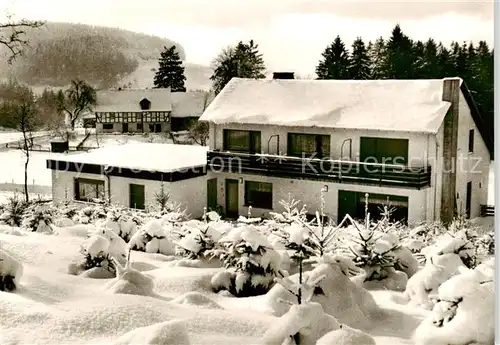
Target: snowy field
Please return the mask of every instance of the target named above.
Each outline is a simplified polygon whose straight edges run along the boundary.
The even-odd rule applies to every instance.
[[[467,345],[479,339],[483,345],[493,345],[493,261],[488,259],[492,255],[471,251],[470,230],[482,237],[473,244],[492,243],[493,230],[475,220],[479,228],[460,230],[453,236],[432,234],[432,230],[421,226],[410,230],[406,239],[398,238],[388,225],[382,225],[383,233],[368,228],[337,230],[327,227],[323,238],[317,225],[301,226],[300,215],[288,213],[276,216],[275,221],[264,223],[242,217],[237,225],[222,221],[212,213],[208,222],[189,220],[179,211],[146,215],[114,208],[104,210],[97,206],[77,210],[67,207],[27,212],[20,227],[0,226],[0,288],[10,292],[0,292],[0,344],[93,344],[246,345],[250,344],[273,345],[294,344],[287,339],[300,333],[300,345],[351,345],[366,344]],[[354,254],[360,250],[347,234],[354,234],[353,241],[373,235],[374,240],[365,240],[362,247],[391,261],[391,268],[378,269],[375,263],[356,263],[345,254],[320,254],[324,251],[340,253],[341,244],[350,244]],[[289,249],[292,243],[298,248],[307,248],[309,258],[321,257],[318,266],[304,265],[301,306],[296,301],[298,263],[291,259],[298,249]],[[467,269],[471,255],[484,263],[473,269]],[[291,276],[273,285],[272,277]],[[418,255],[427,259],[426,263],[417,263]],[[282,223],[283,219],[293,219],[294,225]],[[332,233],[334,240],[319,241]],[[5,222],[10,218],[4,213],[0,218]],[[251,294],[265,286],[265,292]],[[232,269],[221,268],[225,261]],[[283,234],[288,234],[287,240],[279,240]],[[246,248],[238,255],[237,248]],[[208,261],[211,253],[216,258]]]
[[[0,151],[0,164],[2,168],[0,171],[0,184],[4,183],[23,184],[24,182],[24,170],[25,154],[20,150],[13,149]],[[51,170],[46,168],[46,159],[55,159],[66,156],[65,154],[48,152],[37,152],[35,151],[30,153],[30,161],[28,167],[28,185],[51,186]]]

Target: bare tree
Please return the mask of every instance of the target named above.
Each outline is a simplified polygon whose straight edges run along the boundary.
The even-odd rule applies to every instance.
[[[7,22],[3,23],[0,23],[0,45],[4,46],[9,50],[9,54],[8,63],[11,64],[17,57],[22,55],[24,48],[30,44],[26,38],[27,30],[35,28],[39,28],[45,23],[41,21],[32,21],[24,19],[17,21],[12,20],[12,16],[8,15],[7,18]]]
[[[35,102],[35,98],[31,90],[20,87],[19,98],[12,103],[12,111],[11,115],[16,124],[16,129],[22,133],[23,137],[20,143],[20,148],[25,155],[24,174],[24,190],[26,202],[29,203],[28,184],[28,166],[30,159],[30,155],[33,145],[33,132],[36,128],[37,124],[37,112]]]
[[[201,121],[197,120],[190,125],[189,130],[188,138],[197,144],[202,146],[206,146],[209,136],[209,127],[208,123],[204,122],[199,122]],[[202,113],[204,112],[210,103],[210,98],[211,92],[206,92],[205,94]]]
[[[85,111],[91,111],[91,106],[96,104],[96,92],[94,88],[82,80],[77,79],[71,81],[71,87],[66,92],[65,96],[60,101],[59,108],[60,106],[60,111],[64,112],[68,115],[72,131],[74,130],[76,122],[80,116]]]

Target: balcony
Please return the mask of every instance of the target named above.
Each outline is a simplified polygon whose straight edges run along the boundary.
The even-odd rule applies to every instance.
[[[214,151],[208,151],[207,156],[207,164],[209,171],[253,174],[285,178],[311,180],[339,183],[357,184],[420,189],[431,185],[431,167],[412,167],[397,165],[365,163],[335,160],[298,158],[286,156],[265,155]]]

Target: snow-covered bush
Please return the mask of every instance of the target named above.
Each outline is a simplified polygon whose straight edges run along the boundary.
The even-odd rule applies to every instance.
[[[111,259],[116,272],[116,278],[108,284],[107,288],[114,293],[116,293],[149,296],[153,296],[154,282],[152,278],[132,268],[129,259],[125,265],[123,265],[112,257]]]
[[[25,230],[34,232],[51,233],[53,232],[52,226],[55,215],[55,210],[48,205],[32,204],[26,208],[23,216],[24,218],[21,225]]]
[[[284,224],[273,228],[273,235],[279,238],[285,249],[294,252],[291,256],[292,263],[299,267],[300,272],[303,268],[310,269],[310,267],[303,265],[309,265],[321,258],[324,254],[334,252],[339,246],[337,231],[341,227],[343,222],[337,226],[330,222],[325,222],[325,204],[324,189],[321,193],[321,210],[316,212],[316,216],[312,221],[308,222],[306,220],[304,207],[299,211],[296,206],[299,203],[289,196],[289,201],[281,203],[285,206],[285,211],[283,215]]]
[[[411,274],[415,273],[418,262],[413,257],[409,251],[405,253],[401,248],[398,235],[388,229],[383,229],[383,220],[378,222],[374,226],[368,225],[369,221],[362,225],[351,219],[352,226],[351,231],[347,230],[351,235],[351,242],[347,246],[348,252],[358,267],[365,272],[359,276],[354,278],[356,282],[370,289],[387,289],[400,291],[404,291],[408,277],[404,270],[412,266]],[[406,263],[399,259],[404,256]]]
[[[495,314],[494,310],[495,300],[493,277],[493,270],[488,274],[483,270],[462,268],[461,273],[450,278],[439,287],[436,302],[430,314],[415,331],[414,338],[416,345],[449,345],[494,344],[494,328]]]
[[[319,303],[327,314],[331,315],[341,322],[357,328],[370,326],[370,319],[379,314],[380,310],[371,294],[365,289],[357,285],[351,281],[351,277],[359,273],[359,269],[350,258],[338,255],[325,254],[312,271],[304,272],[304,283],[315,282],[316,285],[312,292],[311,301]],[[276,284],[266,295],[265,299],[267,304],[277,317],[285,314],[289,310],[290,306],[286,303],[280,302],[283,300],[292,303],[296,303],[298,291],[290,292],[290,286],[298,288],[299,274],[295,274],[283,280],[293,282],[286,288],[281,284]],[[305,291],[311,291],[307,287]]]
[[[59,217],[68,218],[68,219],[72,219],[78,215],[78,208],[73,204],[69,202],[65,202],[58,205],[57,210]]]
[[[159,219],[151,219],[144,224],[130,239],[129,245],[132,250],[142,251],[150,253],[158,253],[166,255],[174,255],[175,251],[174,246],[168,237],[161,220]]]
[[[335,318],[325,312],[320,303],[309,303],[292,305],[286,314],[282,315],[279,319],[270,326],[262,337],[262,345],[281,345],[286,344],[309,345],[316,345],[318,340],[326,334],[334,330],[339,329],[339,323]]]
[[[109,207],[106,218],[99,221],[99,226],[108,228],[115,232],[119,236],[126,242],[128,243],[137,230],[138,223],[142,220],[135,214],[131,210],[121,207]]]
[[[292,197],[290,193],[288,195],[288,200],[280,200],[280,205],[282,205],[285,210],[281,213],[273,212],[269,212],[269,215],[274,222],[279,223],[286,224],[290,224],[296,221],[300,220],[306,222],[307,209],[305,203],[299,210],[299,206],[301,202],[300,200],[296,200]]]
[[[0,222],[12,226],[17,226],[17,227],[21,226],[22,221],[24,212],[27,206],[28,206],[26,202],[15,193],[14,195],[8,198],[6,203],[1,206],[0,211]]]
[[[129,253],[123,240],[110,230],[106,229],[99,229],[83,242],[80,248],[80,252],[84,257],[82,261],[70,264],[69,268],[69,272],[76,275],[88,270],[95,268],[100,268],[115,274],[115,262],[119,262],[122,263],[127,262]]]
[[[272,247],[265,236],[260,233],[253,225],[248,225],[235,228],[219,240],[219,247],[208,252],[213,257],[217,257],[223,264],[226,270],[215,275],[211,280],[211,284],[214,291],[226,290],[238,297],[244,297],[265,294],[273,286],[275,277],[283,274],[280,268],[280,256]]]
[[[431,309],[434,304],[429,296],[436,294],[439,287],[446,281],[453,276],[459,273],[459,269],[464,266],[462,261],[458,255],[453,253],[447,253],[430,257],[426,262],[423,268],[420,270],[409,279],[405,291],[405,296],[411,303],[425,309]]]
[[[449,232],[442,235],[436,239],[434,244],[422,249],[421,253],[427,261],[431,257],[438,256],[444,254],[454,254],[459,256],[462,261],[467,267],[472,268],[479,264],[476,247],[470,239],[472,236],[468,230],[463,230],[455,233]]]
[[[101,219],[105,219],[107,216],[107,206],[104,204],[96,204],[94,205],[90,205],[80,209],[75,217],[75,221],[81,224],[86,224],[93,223],[97,220]]]
[[[0,291],[5,291],[9,292],[15,290],[19,285],[19,281],[23,273],[23,268],[22,263],[4,249],[0,249]]]
[[[190,224],[188,222],[183,225],[180,232],[177,232],[179,238],[175,243],[179,250],[178,251],[179,254],[193,260],[198,259],[206,258],[208,251],[213,250],[216,244],[224,233],[220,231],[220,227],[218,227],[216,222],[204,223],[200,222],[201,224],[196,223],[194,224]]]

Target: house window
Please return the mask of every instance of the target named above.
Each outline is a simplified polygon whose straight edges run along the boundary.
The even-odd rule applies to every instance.
[[[383,164],[389,164],[406,165],[408,162],[408,154],[409,140],[407,139],[384,138],[370,137],[360,137],[360,162]]]
[[[148,99],[144,98],[139,102],[141,110],[149,110],[151,106],[151,102]]]
[[[261,153],[261,131],[255,131],[231,130],[225,129],[224,132],[223,144],[224,150],[229,151],[243,152],[252,153]]]
[[[91,202],[98,202],[104,200],[105,194],[104,185],[104,181],[99,180],[87,179],[80,179],[76,178],[75,181],[75,200]]]
[[[469,132],[468,150],[469,153],[472,153],[474,150],[474,129],[470,129]]]
[[[272,183],[257,182],[251,181],[245,181],[245,206],[250,206],[263,209],[272,209],[273,204],[272,191]]]
[[[302,134],[296,133],[288,133],[288,155],[292,156],[301,157],[304,155],[311,158],[322,158],[330,156],[330,136],[328,135]]]
[[[113,128],[113,123],[103,123],[103,129],[106,130],[112,130]]]

